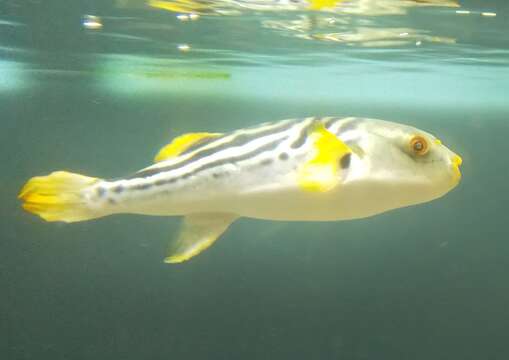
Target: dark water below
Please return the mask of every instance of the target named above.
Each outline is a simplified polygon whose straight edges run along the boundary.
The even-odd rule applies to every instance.
[[[151,8],[141,1],[28,2],[0,2],[0,254],[0,359],[402,359],[506,359],[509,355],[509,288],[507,284],[509,249],[507,222],[509,163],[507,159],[509,74],[508,11],[505,2],[460,1],[459,6],[422,6],[422,2],[381,1],[385,14],[370,1],[351,1],[324,12],[289,8],[274,2],[271,12],[249,9],[248,2],[200,2],[198,20],[176,18],[184,13]],[[213,247],[187,263],[175,267],[162,262],[168,241],[177,228],[179,219],[122,215],[76,224],[49,224],[23,211],[16,196],[26,179],[58,169],[114,178],[148,165],[158,149],[176,135],[190,131],[223,131],[271,120],[313,115],[349,115],[378,118],[411,124],[435,134],[463,157],[461,185],[441,200],[358,221],[331,223],[286,223],[241,219]],[[93,29],[94,20],[103,26]]]

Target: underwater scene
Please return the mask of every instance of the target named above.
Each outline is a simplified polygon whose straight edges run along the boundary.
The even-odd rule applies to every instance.
[[[0,278],[0,360],[200,359],[502,360],[509,358],[509,213],[506,206],[509,202],[509,3],[503,0],[8,0],[0,2]]]

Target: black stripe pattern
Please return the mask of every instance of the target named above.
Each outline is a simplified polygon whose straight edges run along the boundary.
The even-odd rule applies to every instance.
[[[215,140],[203,145],[202,144],[203,149],[199,149],[189,157],[181,161],[171,165],[152,168],[140,171],[130,176],[126,177],[127,180],[139,178],[147,178],[155,175],[159,173],[166,172],[178,169],[200,160],[220,151],[235,147],[241,147],[258,138],[283,132],[289,129],[295,125],[295,120],[277,124],[265,130],[251,133],[245,133],[246,130],[240,131],[236,136],[233,132],[233,137],[227,142],[221,142],[227,136],[214,139]],[[216,141],[220,143],[215,146],[213,145]],[[281,138],[277,141],[280,142]]]
[[[210,162],[182,175],[165,179],[159,179],[154,182],[155,187],[175,183],[180,180],[183,180],[203,172],[209,170],[228,164],[235,164],[242,161],[248,160],[265,152],[273,151],[278,145],[287,139],[287,137],[274,140],[255,149],[250,152],[238,156],[234,156]],[[137,190],[143,190],[147,188],[148,183],[134,186],[132,189]],[[151,183],[149,187],[152,187]]]

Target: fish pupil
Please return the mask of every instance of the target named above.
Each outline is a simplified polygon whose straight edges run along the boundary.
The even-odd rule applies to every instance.
[[[342,169],[346,169],[350,166],[351,160],[351,153],[347,153],[342,157],[340,161],[340,165]]]
[[[424,146],[422,142],[418,141],[414,143],[414,150],[417,151],[422,151],[424,148]]]

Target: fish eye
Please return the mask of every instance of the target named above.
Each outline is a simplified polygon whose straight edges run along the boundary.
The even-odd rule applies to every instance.
[[[410,148],[412,152],[416,154],[421,156],[426,154],[429,150],[428,142],[421,136],[415,136],[411,139],[410,144]]]

